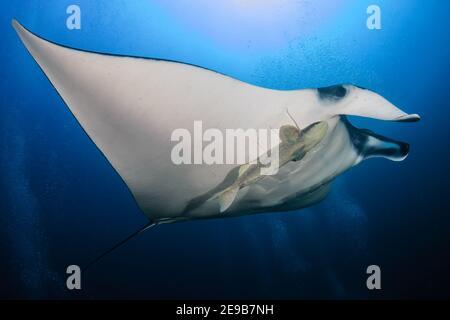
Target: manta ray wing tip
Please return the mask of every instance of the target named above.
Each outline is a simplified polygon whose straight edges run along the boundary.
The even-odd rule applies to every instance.
[[[11,20],[11,24],[13,28],[14,28],[17,32],[18,28],[22,27],[20,23],[14,18]]]
[[[21,39],[23,39],[24,35],[26,35],[28,31],[29,34],[29,31],[19,22],[15,19],[13,18],[11,22],[11,24],[14,29]]]

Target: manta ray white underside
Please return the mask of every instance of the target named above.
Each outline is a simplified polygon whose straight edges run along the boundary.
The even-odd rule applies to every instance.
[[[64,47],[45,40],[31,33],[14,20],[13,25],[21,39],[85,131],[126,183],[145,215],[153,222],[170,222],[198,218],[226,217],[260,212],[293,210],[316,203],[327,194],[331,182],[336,176],[368,157],[380,156],[395,160],[403,160],[408,152],[408,145],[354,127],[346,120],[345,115],[353,115],[393,121],[412,121],[420,119],[417,115],[408,115],[374,92],[351,85],[343,85],[324,88],[286,91],[261,88],[206,69],[181,63],[160,60],[100,54]],[[326,122],[328,129],[326,135],[298,161],[292,161],[283,166],[276,175],[265,177],[238,190],[225,211],[220,209],[220,204],[213,191],[237,165],[175,165],[170,158],[173,143],[170,139],[173,131],[178,128],[191,129],[196,120],[203,121],[203,127],[223,130],[234,128],[270,129],[297,123],[301,130],[317,122]]]

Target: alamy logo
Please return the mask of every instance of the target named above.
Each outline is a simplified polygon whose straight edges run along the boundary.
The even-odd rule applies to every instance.
[[[77,265],[71,265],[67,267],[66,272],[69,276],[67,277],[66,284],[67,289],[72,290],[77,289],[75,290],[80,290],[81,288],[81,270],[79,266]]]
[[[171,155],[171,159],[173,163],[177,165],[186,164],[236,164],[240,165],[247,164],[256,164],[260,165],[261,175],[273,175],[278,172],[279,164],[279,155],[278,146],[280,142],[279,135],[279,129],[226,129],[225,132],[214,128],[209,128],[203,131],[203,125],[202,121],[194,121],[193,135],[188,129],[180,128],[173,131],[171,137],[171,141],[178,143],[172,148]]]
[[[66,12],[69,15],[66,21],[66,27],[70,30],[72,30],[77,29],[77,30],[81,29],[81,10],[79,6],[77,5],[71,5],[67,7]]]
[[[366,22],[366,25],[369,30],[378,30],[382,29],[381,22],[381,10],[379,6],[377,5],[371,5],[367,8],[366,13],[369,15]]]
[[[366,273],[370,275],[367,279],[366,284],[366,285],[369,290],[373,290],[375,289],[380,290],[381,288],[381,270],[379,266],[377,265],[371,265],[367,267]]]

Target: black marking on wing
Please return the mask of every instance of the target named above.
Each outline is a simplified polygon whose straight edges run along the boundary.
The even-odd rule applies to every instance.
[[[344,86],[340,85],[335,85],[333,86],[325,87],[317,89],[319,96],[320,100],[327,100],[336,101],[341,99],[345,97],[347,93],[347,89]]]

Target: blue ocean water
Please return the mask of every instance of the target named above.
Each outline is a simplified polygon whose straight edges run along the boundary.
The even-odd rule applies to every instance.
[[[96,1],[79,0],[19,1],[7,0],[1,2],[0,83],[0,293],[1,298],[406,298],[450,297],[450,231],[448,184],[450,177],[449,125],[450,109],[448,98],[450,79],[450,1],[388,0],[355,1],[217,0],[178,1],[174,0]],[[164,225],[145,233],[103,259],[83,276],[83,290],[74,292],[65,289],[66,265],[85,263],[144,224],[146,220],[139,210],[126,186],[81,128],[11,28],[12,17],[37,34],[67,46],[92,51],[176,60],[209,68],[253,84],[276,89],[298,89],[342,83],[353,83],[376,91],[409,113],[420,113],[423,121],[413,124],[393,123],[353,118],[352,123],[411,144],[411,153],[403,163],[371,158],[335,180],[331,194],[321,204],[293,213],[281,213]],[[366,289],[366,267],[372,264],[380,265],[382,272],[382,290],[373,292]],[[382,30],[368,30],[366,8],[372,4],[379,5],[382,15]],[[82,29],[68,31],[66,7],[76,3],[81,9]]]

